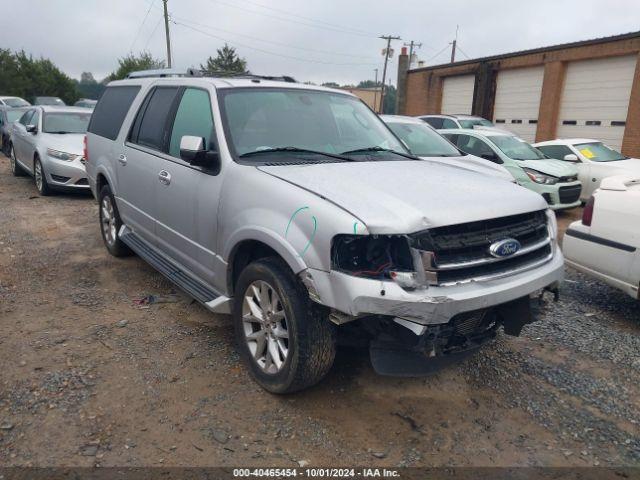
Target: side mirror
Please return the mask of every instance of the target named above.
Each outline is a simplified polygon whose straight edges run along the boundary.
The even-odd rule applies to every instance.
[[[194,166],[200,166],[218,172],[220,165],[218,152],[205,149],[205,139],[201,137],[191,136],[182,136],[180,143],[180,157],[187,162]]]
[[[577,155],[575,154],[568,154],[564,156],[563,160],[568,162],[579,163],[580,161]]]
[[[33,133],[33,134],[37,133],[37,126],[32,124],[28,124],[30,125],[26,125],[26,131],[29,133]]]
[[[498,159],[497,155],[495,153],[491,152],[492,153],[484,153],[480,155],[482,159],[488,160],[494,162],[496,162]]]

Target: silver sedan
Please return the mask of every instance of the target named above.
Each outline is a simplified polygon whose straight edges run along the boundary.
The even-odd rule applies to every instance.
[[[34,177],[36,186],[41,195],[48,195],[54,190],[85,190],[89,188],[85,168],[85,161],[83,153],[83,141],[91,115],[87,108],[36,106],[26,111],[19,120],[13,124],[10,135],[9,152],[12,172],[16,177],[26,173]]]

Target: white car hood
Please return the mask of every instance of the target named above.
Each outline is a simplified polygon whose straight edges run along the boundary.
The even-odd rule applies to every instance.
[[[472,155],[465,155],[467,156],[449,157],[420,157],[423,159],[429,161],[436,162],[441,164],[453,166],[483,174],[492,176],[499,179],[510,181],[514,181],[514,178],[507,169],[490,161],[479,158]]]
[[[612,169],[621,170],[621,174],[623,169],[626,172],[640,173],[640,159],[630,158],[626,160],[615,161],[609,162],[592,162],[592,164],[596,165],[604,165],[609,167]]]
[[[546,209],[547,205],[541,196],[514,184],[458,168],[427,161],[377,161],[371,162],[337,163],[304,165],[263,166],[257,167],[262,171],[312,192],[343,208],[365,224],[371,233],[411,233],[431,227],[449,225],[512,215]]]

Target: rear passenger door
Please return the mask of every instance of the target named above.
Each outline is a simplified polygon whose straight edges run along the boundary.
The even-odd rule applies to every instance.
[[[164,178],[156,184],[157,221],[156,228],[159,247],[176,261],[193,273],[200,279],[215,285],[214,275],[216,258],[215,251],[216,246],[218,201],[221,188],[221,177],[218,172],[191,165],[180,158],[180,141],[183,136],[194,136],[204,138],[208,150],[217,150],[212,104],[213,90],[197,87],[186,87],[179,93],[173,120],[168,130],[167,155],[163,156],[158,173]]]
[[[138,110],[124,145],[119,147],[121,151],[115,151],[119,196],[119,207],[123,221],[148,243],[156,246],[156,220],[159,210],[157,203],[156,192],[159,183],[158,176],[163,164],[162,160],[168,140],[168,125],[180,88],[176,86],[157,86],[150,89]]]

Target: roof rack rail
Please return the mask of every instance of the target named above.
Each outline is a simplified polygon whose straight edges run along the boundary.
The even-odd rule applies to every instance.
[[[146,70],[131,72],[127,75],[126,79],[147,78],[184,77],[207,77],[230,78],[237,78],[261,80],[278,81],[293,83],[298,83],[293,77],[284,75],[280,76],[270,76],[258,75],[247,72],[209,71],[205,71],[193,68],[189,68],[185,70],[175,69],[160,69]]]

